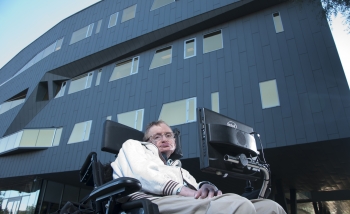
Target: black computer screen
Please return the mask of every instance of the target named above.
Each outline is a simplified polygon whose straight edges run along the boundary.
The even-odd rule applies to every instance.
[[[200,146],[200,167],[202,171],[214,174],[227,174],[228,176],[246,179],[250,177],[255,178],[259,177],[259,173],[253,173],[250,171],[236,166],[235,164],[224,161],[224,155],[236,156],[244,153],[249,158],[255,158],[259,153],[257,150],[254,136],[251,134],[254,130],[250,127],[240,122],[228,117],[204,108],[198,108],[197,111],[199,140]]]

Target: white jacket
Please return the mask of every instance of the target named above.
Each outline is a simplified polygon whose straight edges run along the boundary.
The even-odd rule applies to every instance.
[[[161,155],[158,149],[154,144],[147,142],[141,142],[134,140],[127,140],[122,146],[116,159],[111,165],[114,171],[113,176],[114,179],[121,177],[130,177],[138,179],[142,185],[142,193],[139,192],[131,195],[131,200],[142,198],[149,198],[157,196],[175,195],[180,187],[185,186],[193,189],[198,190],[200,185],[205,182],[197,183],[194,177],[186,170],[180,167],[174,165],[170,166],[166,165],[164,158]]]

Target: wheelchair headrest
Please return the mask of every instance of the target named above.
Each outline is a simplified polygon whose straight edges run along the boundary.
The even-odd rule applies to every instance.
[[[101,146],[101,150],[107,152],[114,154],[118,154],[120,149],[121,149],[124,142],[130,139],[141,141],[142,141],[144,133],[140,131],[122,124],[110,120],[106,120],[104,124],[102,141]],[[170,157],[172,159],[179,159],[183,156],[182,154],[181,147],[180,134],[179,130],[175,129],[174,132],[176,140],[176,145],[177,143],[176,149],[174,152]]]
[[[124,125],[110,120],[106,120],[104,124],[103,136],[102,140],[101,149],[103,151],[109,152],[114,154],[118,154],[120,149],[122,148],[122,144],[126,141],[130,139],[139,140],[137,141],[142,141],[143,135],[144,135],[142,132]]]

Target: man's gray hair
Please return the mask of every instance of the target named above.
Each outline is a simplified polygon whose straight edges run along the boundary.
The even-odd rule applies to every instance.
[[[143,140],[144,142],[148,142],[150,137],[149,134],[150,127],[151,128],[154,126],[161,126],[159,125],[164,124],[168,126],[169,126],[168,124],[161,120],[156,120],[158,121],[154,121],[148,124],[144,134]]]

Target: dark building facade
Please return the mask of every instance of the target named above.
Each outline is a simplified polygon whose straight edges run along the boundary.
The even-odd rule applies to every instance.
[[[273,198],[291,211],[313,209],[346,212],[350,177],[347,157],[350,135],[350,95],[344,72],[327,21],[318,17],[322,5],[297,5],[284,0],[162,0],[103,0],[63,20],[25,48],[0,70],[0,183],[2,210],[19,210],[24,213],[47,213],[55,211],[67,201],[78,201],[90,191],[79,183],[78,172],[87,155],[92,151],[97,152],[102,162],[113,161],[114,156],[100,151],[102,125],[105,120],[113,120],[141,130],[150,122],[161,118],[181,131],[182,148],[184,155],[183,162],[200,178],[207,176],[200,173],[198,161],[199,151],[195,107],[208,108],[247,124],[260,134],[267,161],[271,165],[273,180]],[[235,181],[225,180],[209,175],[213,182],[218,181],[222,190],[241,192],[244,186],[234,185]]]

